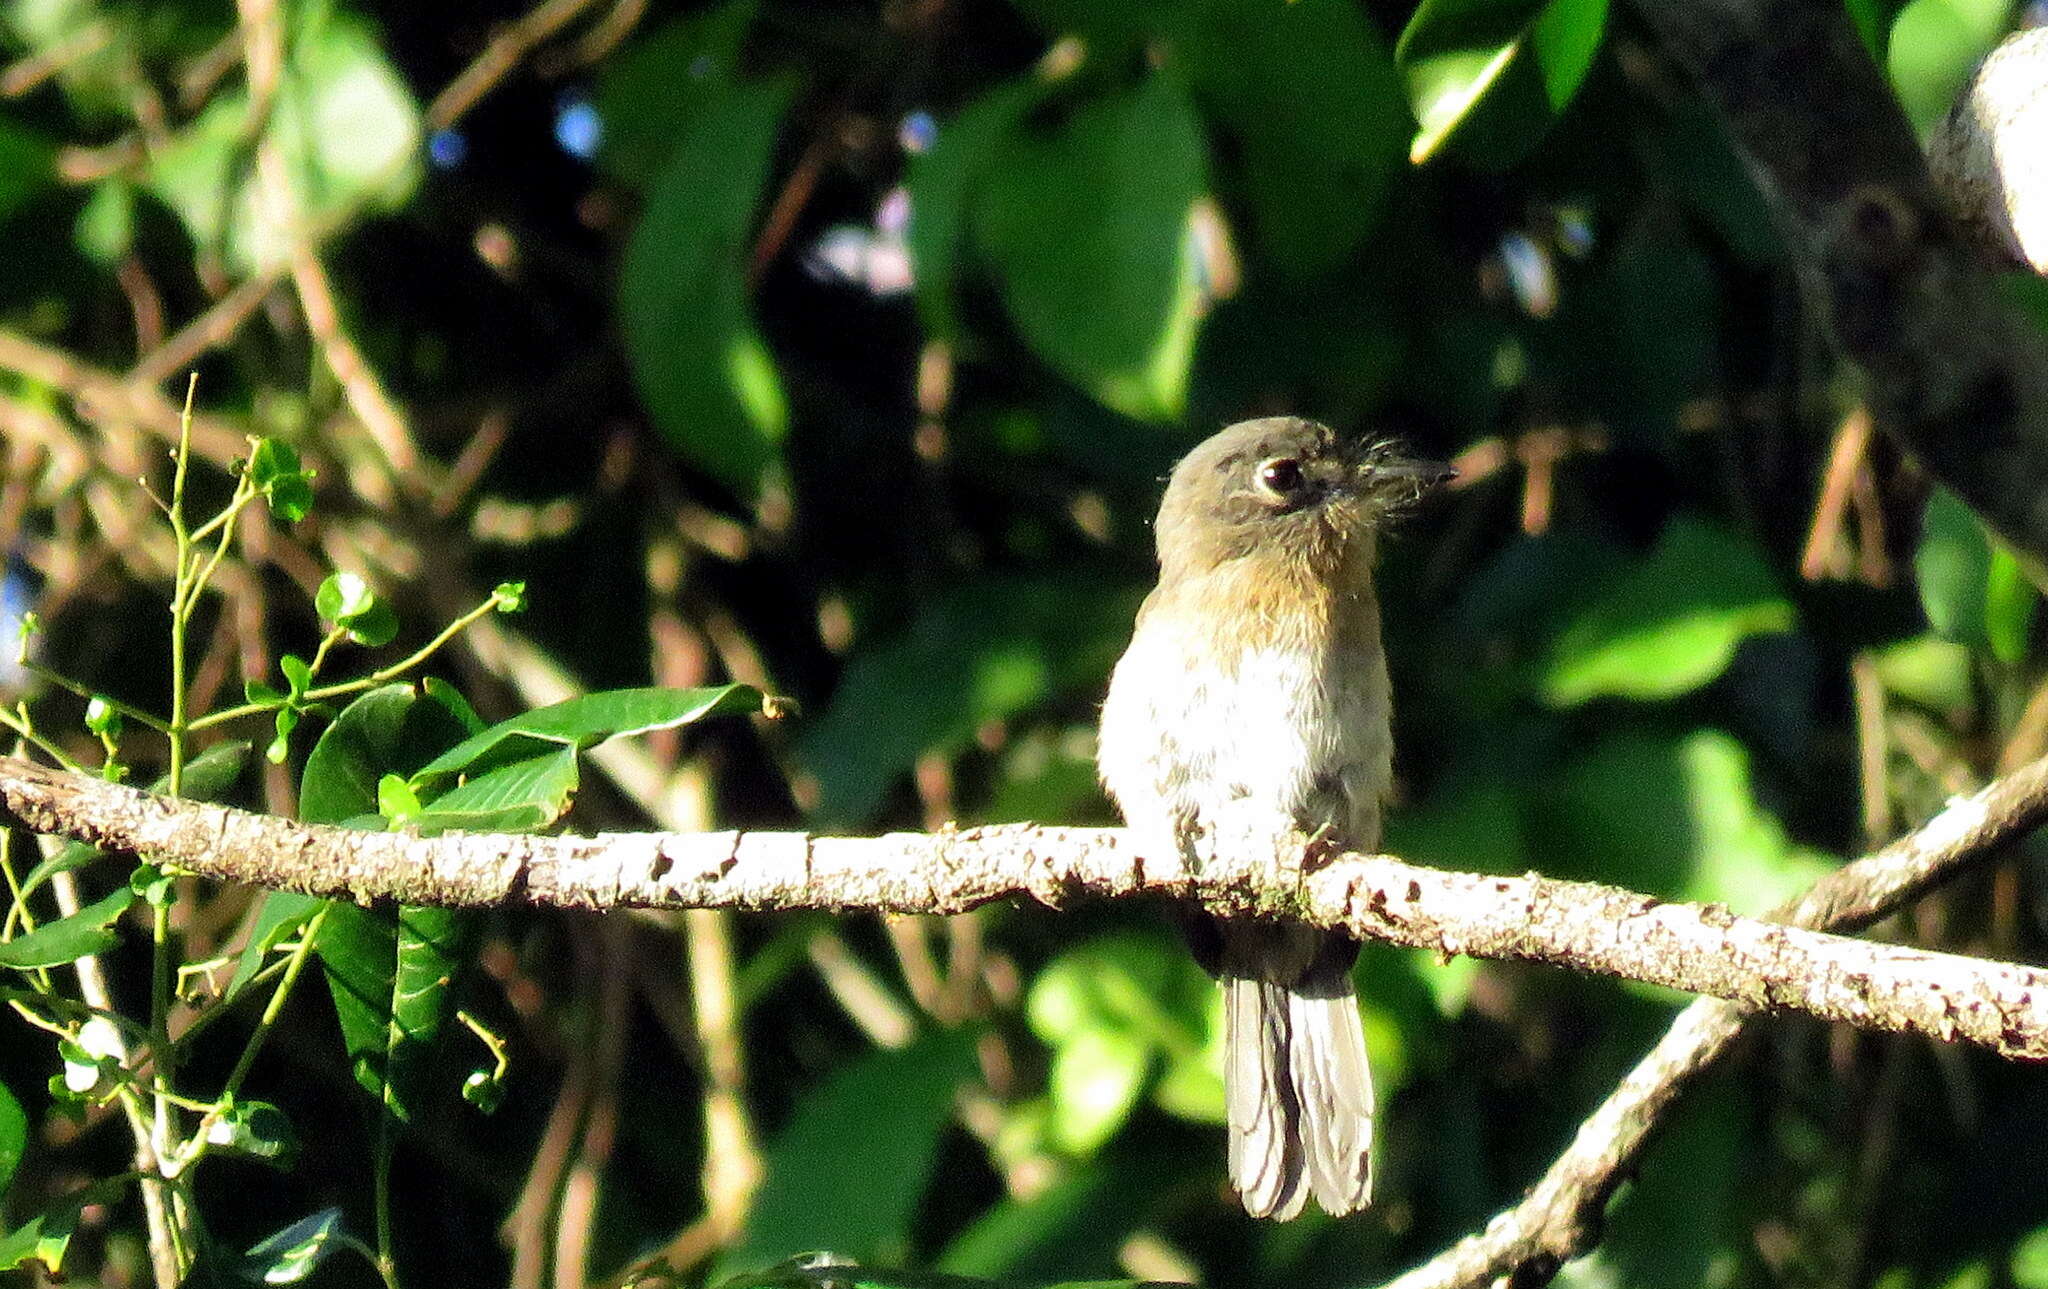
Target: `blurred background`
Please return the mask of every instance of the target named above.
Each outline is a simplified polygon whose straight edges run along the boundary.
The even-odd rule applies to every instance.
[[[0,616],[39,615],[39,661],[138,706],[165,706],[170,539],[141,482],[163,495],[188,372],[197,371],[194,493],[220,501],[247,433],[286,439],[318,470],[314,514],[294,527],[250,515],[196,632],[196,701],[217,708],[319,641],[312,592],[331,570],[359,572],[399,610],[398,642],[341,656],[366,672],[416,646],[507,578],[528,583],[530,611],[481,624],[432,664],[491,718],[599,687],[744,681],[797,701],[794,716],[649,737],[587,775],[569,827],[797,827],[844,832],[992,821],[1112,822],[1091,768],[1097,704],[1153,572],[1148,522],[1173,459],[1231,420],[1295,412],[1457,462],[1462,473],[1386,546],[1380,578],[1398,706],[1393,852],[1448,867],[1584,878],[1757,912],[2048,744],[2035,589],[1968,511],[1872,434],[1855,386],[1801,306],[1769,216],[1703,103],[1626,7],[1599,0],[724,0],[239,0],[0,2]],[[1356,1220],[1253,1224],[1225,1188],[1217,997],[1154,908],[1096,907],[919,920],[489,914],[460,994],[510,1045],[505,1104],[487,1118],[455,1095],[476,1051],[457,1052],[400,1145],[394,1183],[399,1266],[414,1285],[600,1286],[659,1254],[683,1283],[708,1282],[809,1248],[974,1276],[1362,1285],[1419,1262],[1518,1198],[1685,1000],[1567,973],[1367,948],[1358,967],[1382,1109],[1377,1207]],[[1965,1050],[1774,1019],[1685,1105],[1618,1202],[1606,1243],[1560,1278],[1569,1285],[2048,1286],[2048,1075]],[[248,1086],[289,1114],[304,1148],[288,1173],[223,1160],[198,1181],[209,1235],[235,1249],[329,1204],[359,1233],[371,1224],[365,1119],[324,992],[299,990]],[[1916,127],[1937,121],[1975,60],[2021,17],[2003,0],[1846,0]],[[70,1120],[49,1106],[52,1045],[13,1024],[0,1066],[32,1129],[0,1228],[129,1159],[117,1116]],[[2028,851],[1924,900],[1878,934],[2003,959],[2042,960],[2044,871]],[[79,1282],[147,1282],[134,1200],[87,1209],[71,1258]],[[247,937],[248,891],[191,888],[173,910],[184,959],[202,963]],[[11,666],[0,686],[85,757],[79,700]],[[289,815],[308,738],[242,782],[240,803]],[[255,1018],[244,1008],[194,1047],[193,1079],[218,1078]],[[333,1261],[318,1283],[374,1284],[365,1263]],[[115,992],[140,998],[146,971],[116,955]]]

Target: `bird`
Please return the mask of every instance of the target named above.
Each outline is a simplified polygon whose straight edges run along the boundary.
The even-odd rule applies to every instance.
[[[1268,417],[1234,424],[1194,447],[1171,471],[1155,524],[1159,580],[1140,608],[1131,640],[1114,669],[1102,712],[1097,758],[1100,779],[1141,847],[1163,848],[1199,870],[1202,856],[1241,846],[1298,856],[1317,848],[1377,850],[1392,773],[1390,688],[1372,573],[1383,523],[1454,472],[1444,465],[1407,458],[1389,441],[1347,441],[1325,425],[1298,417]],[[1359,946],[1344,934],[1279,921],[1196,914],[1186,920],[1191,947],[1225,992],[1225,1069],[1229,1178],[1251,1216],[1283,1220],[1298,1216],[1310,1196],[1333,1217],[1365,1208],[1371,1201],[1372,1084],[1351,971]]]

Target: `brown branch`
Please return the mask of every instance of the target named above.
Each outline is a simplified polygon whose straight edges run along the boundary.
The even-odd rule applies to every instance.
[[[1244,858],[1244,847],[1191,865],[1181,857],[1140,853],[1124,830],[1012,825],[859,839],[765,832],[599,834],[590,838],[454,833],[436,838],[311,826],[211,805],[174,801],[9,758],[0,760],[0,800],[30,828],[181,866],[200,875],[338,898],[468,906],[523,903],[576,908],[654,907],[957,913],[992,901],[1029,897],[1054,908],[1081,898],[1161,897],[1193,901],[1225,916],[1278,915],[1367,938],[1454,954],[1543,962],[1876,1029],[1973,1042],[2010,1057],[2048,1058],[2048,971],[1833,936],[1588,883],[1444,872],[1381,856],[1347,854],[1305,867],[1301,850],[1264,864]],[[2048,762],[2038,762],[1948,809],[1919,833],[1927,855],[1988,844],[2048,815]],[[1832,922],[1850,918],[1825,894],[1814,896]]]
[[[1505,1278],[1518,1287],[1544,1283],[1565,1262],[1590,1250],[1599,1237],[1606,1204],[1640,1157],[1671,1105],[1727,1052],[1755,1011],[1721,999],[1701,998],[1688,1007],[1653,1049],[1579,1128],[1572,1143],[1518,1204],[1493,1218],[1484,1229],[1391,1283],[1388,1289],[1465,1289]],[[1824,877],[1801,896],[1770,914],[1773,920],[1815,929],[1852,930],[1867,926],[1980,857],[2042,822],[2048,763],[2044,759],[1959,800],[1919,830]]]
[[[432,100],[422,115],[431,130],[446,129],[457,122],[539,46],[592,5],[596,0],[548,0],[496,32],[484,50]]]

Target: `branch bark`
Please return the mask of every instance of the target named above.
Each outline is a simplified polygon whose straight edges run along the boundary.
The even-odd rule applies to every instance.
[[[2010,1057],[2048,1059],[2048,971],[1845,938],[1587,883],[1441,871],[1386,856],[1346,854],[1326,860],[1304,848],[1275,865],[1232,855],[1200,863],[1139,852],[1125,830],[1014,825],[868,838],[830,838],[790,832],[638,833],[565,836],[375,833],[306,825],[213,805],[173,800],[0,757],[0,801],[30,828],[177,865],[203,876],[354,900],[473,906],[516,902],[578,908],[651,907],[957,913],[991,901],[1028,897],[1055,908],[1083,898],[1160,897],[1200,903],[1220,915],[1275,916],[1440,953],[1543,962],[1732,1000],[1754,1010],[1794,1010],[1867,1028],[1973,1042]],[[2043,760],[1952,806],[1919,834],[1923,858],[1989,844],[2048,815],[2048,762]]]

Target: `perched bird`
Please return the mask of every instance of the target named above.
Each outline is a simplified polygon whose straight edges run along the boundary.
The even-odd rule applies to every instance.
[[[1140,844],[1183,854],[1191,865],[1238,846],[1299,855],[1304,835],[1347,850],[1376,850],[1391,773],[1390,696],[1372,573],[1381,521],[1452,472],[1445,466],[1402,459],[1386,444],[1348,444],[1317,422],[1283,416],[1238,423],[1200,444],[1173,469],[1155,527],[1161,578],[1139,612],[1133,639],[1115,669],[1101,721],[1097,768]],[[1251,1215],[1284,1219],[1298,1215],[1309,1195],[1334,1216],[1369,1204],[1373,1094],[1350,970],[1358,945],[1341,934],[1273,921],[1201,918],[1188,927],[1195,952],[1226,989],[1226,1081],[1230,1177]]]

